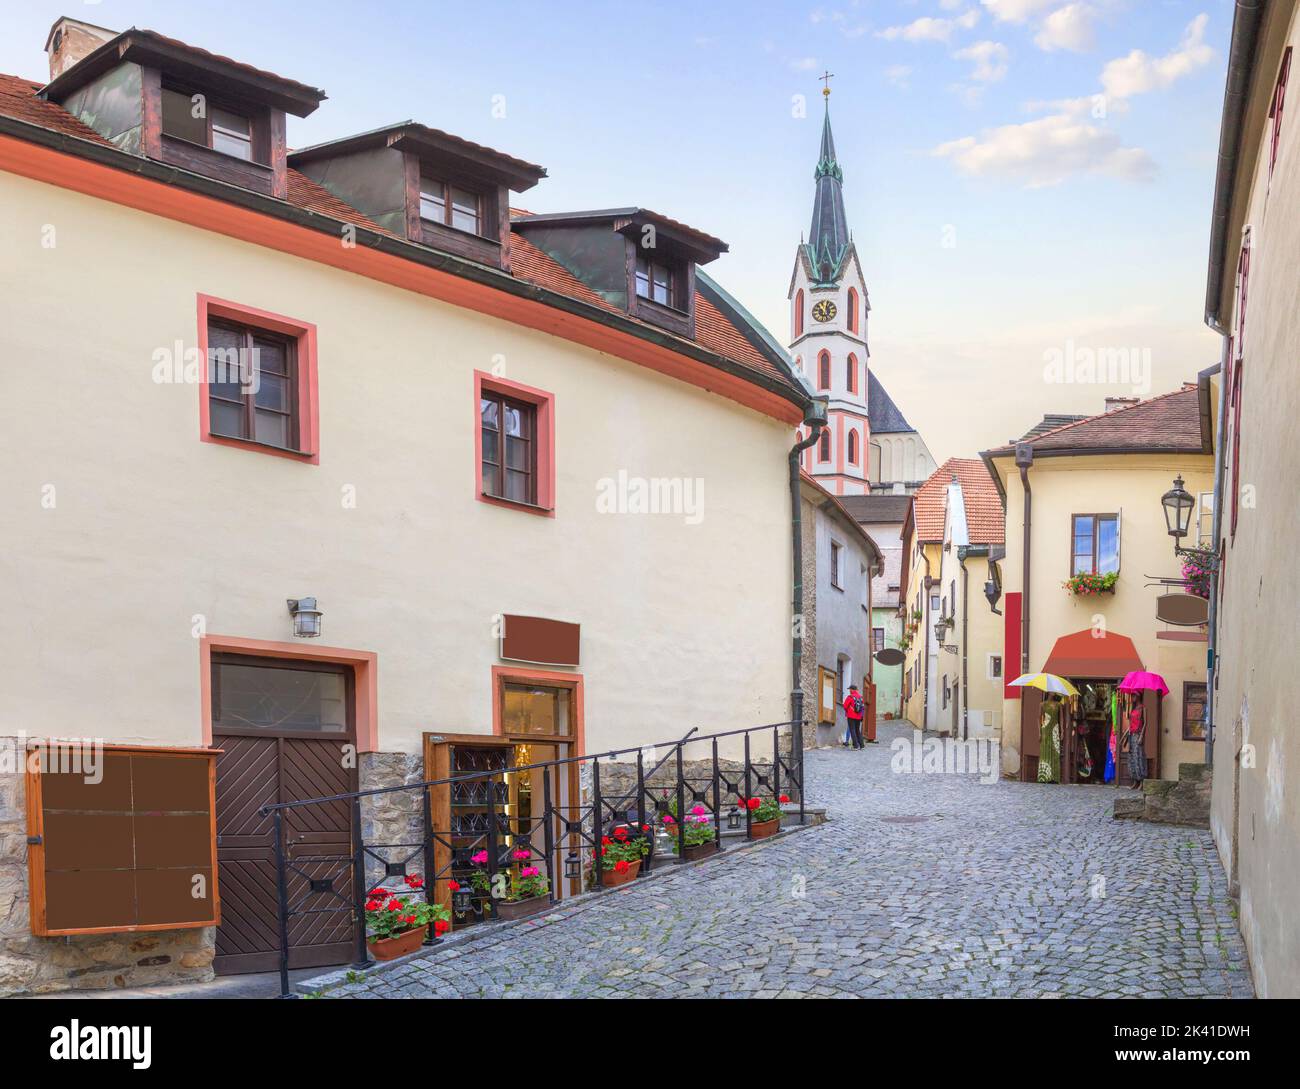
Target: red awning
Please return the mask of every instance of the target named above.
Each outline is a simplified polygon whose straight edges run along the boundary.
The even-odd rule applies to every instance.
[[[1123,678],[1127,673],[1145,669],[1131,639],[1114,633],[1100,634],[1088,629],[1061,637],[1057,640],[1043,670],[1067,678],[1072,677],[1096,679]]]

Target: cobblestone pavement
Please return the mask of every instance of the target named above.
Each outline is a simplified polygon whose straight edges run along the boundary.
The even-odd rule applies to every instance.
[[[848,997],[1029,996],[1248,997],[1254,994],[1223,871],[1208,832],[1109,819],[1115,788],[981,782],[970,776],[893,774],[889,742],[911,730],[885,723],[879,744],[860,753],[839,749],[808,754],[809,799],[830,806],[831,822],[589,899],[582,907],[430,954],[328,992],[329,997],[622,997]]]

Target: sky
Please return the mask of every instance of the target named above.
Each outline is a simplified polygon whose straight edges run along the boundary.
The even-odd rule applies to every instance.
[[[1218,340],[1202,322],[1211,205],[1232,0],[846,0],[840,3],[733,2],[459,3],[227,0],[221,4],[104,0],[0,0],[0,71],[42,80],[48,73],[43,47],[51,23],[62,14],[114,29],[145,27],[326,90],[330,97],[311,118],[289,118],[289,145],[301,146],[411,118],[546,166],[550,176],[514,203],[537,212],[636,205],[651,208],[725,239],[731,251],[705,269],[785,343],[790,337],[787,293],[797,245],[809,225],[823,102],[819,74],[833,73],[829,102],[849,217],[870,293],[870,365],[939,460],[978,453],[1028,429],[1044,412],[1101,412],[1105,397],[1166,393],[1218,360]],[[1098,352],[1107,363],[1094,374],[1087,363]]]

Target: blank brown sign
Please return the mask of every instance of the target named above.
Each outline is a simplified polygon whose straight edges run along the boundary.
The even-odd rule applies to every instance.
[[[216,749],[152,749],[105,746],[93,768],[61,759],[71,750],[44,752],[27,774],[30,878],[32,932],[39,935],[125,931],[216,925],[219,919],[215,864],[214,786]]]
[[[500,656],[504,659],[534,664],[575,666],[579,665],[580,625],[551,619],[507,614],[503,616]]]

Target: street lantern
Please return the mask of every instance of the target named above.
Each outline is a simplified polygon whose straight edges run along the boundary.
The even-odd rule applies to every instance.
[[[1191,561],[1205,572],[1217,574],[1219,566],[1219,556],[1215,549],[1185,548],[1179,542],[1188,535],[1192,513],[1196,504],[1194,497],[1185,489],[1183,479],[1180,473],[1173,482],[1173,488],[1162,496],[1161,500],[1169,535],[1174,538],[1174,551],[1176,556]]]
[[[473,910],[473,895],[472,890],[468,885],[462,884],[453,892],[452,898],[454,911],[463,916]]]
[[[1172,489],[1162,496],[1162,503],[1169,535],[1178,540],[1185,538],[1189,529],[1192,511],[1195,505],[1194,497],[1185,490],[1183,478],[1179,475],[1174,480]]]
[[[566,857],[564,863],[564,873],[566,878],[571,879],[577,879],[581,876],[580,869],[580,861],[576,852],[570,851]]]
[[[732,830],[739,829],[741,822],[741,814],[738,808],[733,807],[728,814],[727,821],[728,828]]]
[[[293,619],[293,633],[296,637],[307,638],[320,637],[322,612],[317,607],[317,600],[313,597],[298,599],[287,599],[288,610]]]

